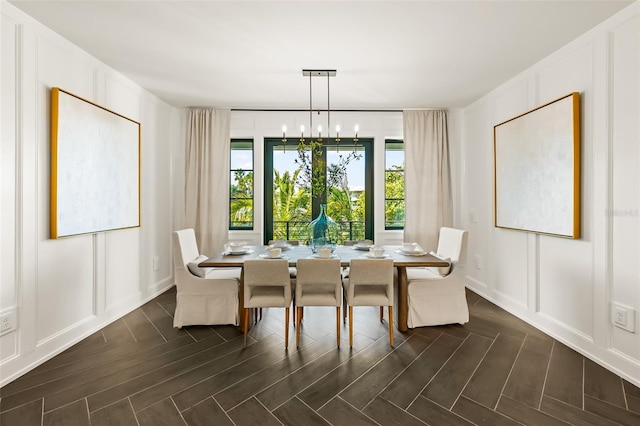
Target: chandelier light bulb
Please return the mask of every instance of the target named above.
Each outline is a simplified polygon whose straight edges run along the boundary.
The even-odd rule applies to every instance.
[[[286,125],[284,125],[283,124],[282,129],[283,134],[286,133],[287,129]]]
[[[359,125],[355,125],[354,130],[355,133],[357,134],[359,131]]]
[[[300,132],[303,134],[305,130],[305,126],[303,125],[301,125],[300,128]]]
[[[336,132],[337,134],[340,130],[340,126],[338,125],[336,125]]]

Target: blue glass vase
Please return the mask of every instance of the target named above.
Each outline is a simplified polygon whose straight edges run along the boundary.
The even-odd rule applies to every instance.
[[[326,214],[326,204],[320,204],[320,213],[308,226],[308,238],[310,247],[313,253],[316,253],[319,247],[325,246],[329,246],[333,253],[338,240],[339,228],[336,222]]]

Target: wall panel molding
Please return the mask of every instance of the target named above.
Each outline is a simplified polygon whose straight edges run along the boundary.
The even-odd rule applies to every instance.
[[[9,226],[16,231],[11,247],[17,259],[9,263],[15,271],[15,304],[18,315],[18,331],[0,337],[1,387],[155,297],[173,285],[171,257],[172,205],[163,192],[155,189],[155,184],[164,187],[172,183],[172,144],[184,137],[171,120],[177,110],[147,92],[126,78],[42,25],[8,2],[0,1],[0,13],[3,49],[0,75],[2,79],[1,116],[2,143],[9,139],[16,145],[13,161],[15,181],[10,192],[15,195],[15,219],[0,222],[0,248],[4,247],[5,229]],[[148,194],[155,192],[163,196],[144,202],[142,209],[145,233],[120,234],[113,239],[104,233],[54,240],[48,239],[49,213],[49,118],[50,90],[52,86],[62,87],[95,102],[99,96],[117,105],[134,105],[136,117],[140,117],[145,145],[143,155],[147,155],[142,192]],[[113,306],[107,310],[108,277],[126,274],[128,286],[120,286]],[[153,274],[144,273],[145,263],[139,259],[149,258],[151,252],[165,261],[164,269]],[[10,74],[6,69],[15,70],[15,83],[11,83],[15,101],[5,96],[6,79]],[[107,89],[107,81],[118,83],[119,89]],[[4,36],[8,32],[17,35],[15,42]],[[108,237],[117,241],[115,245],[107,246]],[[0,210],[7,206],[3,197],[0,201]],[[15,48],[10,52],[5,49],[6,42]],[[9,138],[4,137],[10,129],[16,133]],[[122,252],[114,255],[108,248]]]
[[[524,252],[518,239],[501,237],[491,224],[467,222],[468,211],[461,212],[462,224],[472,230],[484,243],[470,243],[470,260],[476,253],[485,259],[485,271],[467,269],[466,286],[510,312],[615,373],[640,386],[640,318],[634,334],[613,326],[611,318],[611,301],[623,302],[640,313],[640,267],[636,261],[640,252],[640,221],[638,217],[617,216],[615,209],[628,210],[632,216],[640,204],[640,179],[635,178],[640,168],[639,128],[637,118],[639,113],[640,25],[640,3],[636,2],[618,13],[465,108],[462,132],[465,146],[460,164],[472,164],[464,170],[466,186],[461,188],[469,205],[464,207],[475,211],[492,210],[492,189],[486,186],[484,169],[473,166],[473,162],[493,163],[491,155],[477,145],[493,143],[482,139],[481,134],[495,124],[491,119],[506,114],[516,114],[517,101],[539,104],[557,94],[574,91],[584,94],[582,117],[582,147],[583,169],[582,220],[583,238],[571,242],[544,236],[528,236]],[[520,284],[503,280],[526,280],[526,307],[507,297],[520,294],[512,291]],[[524,267],[527,271],[523,279],[519,273]]]

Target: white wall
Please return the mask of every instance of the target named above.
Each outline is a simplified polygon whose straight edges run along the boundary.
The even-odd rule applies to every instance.
[[[16,329],[0,337],[1,386],[7,383],[98,329],[140,305],[173,284],[171,258],[170,234],[173,229],[172,206],[171,150],[176,141],[176,110],[143,90],[138,86],[2,0],[0,20],[2,41],[0,76],[1,119],[0,230],[0,312],[15,312]],[[142,137],[142,180],[141,227],[55,240],[49,239],[49,173],[50,155],[49,116],[50,88],[55,85],[140,122]],[[153,271],[152,258],[158,256],[160,270]]]
[[[462,111],[460,169],[461,174],[459,224],[470,231],[467,286],[636,384],[640,385],[640,176],[640,104],[640,5],[635,3],[469,106]],[[573,240],[493,228],[493,125],[574,91],[580,92],[582,113],[581,239]],[[611,302],[619,302],[636,310],[635,334],[613,327],[611,319]]]
[[[304,125],[308,132],[309,126],[309,114],[302,112],[233,111],[231,117],[231,138],[252,138],[254,142],[254,173],[256,177],[254,190],[255,196],[254,231],[230,231],[230,239],[250,241],[254,244],[262,244],[264,240],[264,189],[262,176],[264,176],[264,138],[282,136],[282,126],[286,124],[288,138],[293,150],[297,146],[300,125]],[[360,129],[358,136],[362,138],[374,138],[374,240],[380,244],[398,244],[402,242],[402,231],[385,231],[384,226],[384,195],[385,139],[395,138],[402,139],[402,112],[335,112],[331,112],[331,125],[334,130],[337,123],[341,126],[340,136],[347,138],[354,136],[354,125],[358,125]],[[325,136],[327,120],[325,113],[319,116],[314,113],[314,136],[318,124],[323,126]],[[336,137],[333,132],[330,137]]]

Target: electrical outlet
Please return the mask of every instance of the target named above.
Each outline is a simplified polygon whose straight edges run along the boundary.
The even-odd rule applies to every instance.
[[[476,254],[475,257],[475,268],[479,270],[482,270],[483,264],[482,258],[481,256]]]
[[[614,325],[627,331],[634,332],[635,328],[635,312],[633,308],[623,305],[616,303],[612,304],[612,321]]]
[[[160,258],[159,256],[155,256],[154,258],[153,256],[153,263],[152,261],[153,267],[153,271],[158,271],[159,269]]]
[[[476,211],[472,209],[472,210],[469,211],[469,222],[472,223],[477,223],[477,215]]]
[[[7,333],[15,329],[15,322],[14,311],[6,311],[0,315],[0,335]]]

